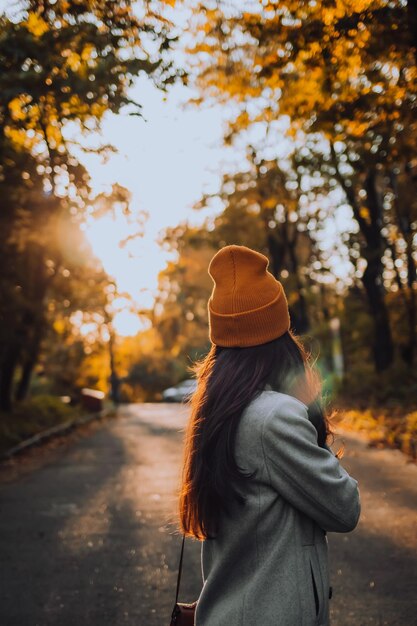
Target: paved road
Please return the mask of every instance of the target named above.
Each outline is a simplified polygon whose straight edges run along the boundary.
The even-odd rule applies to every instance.
[[[92,427],[89,433],[56,449],[32,452],[33,461],[2,469],[0,491],[0,626],[71,626],[78,624],[85,626],[167,626],[173,601],[180,537],[175,533],[176,491],[179,480],[182,432],[186,417],[185,410],[176,405],[131,405],[122,409],[120,418]],[[348,447],[343,463],[360,482],[363,512],[358,529],[350,535],[329,535],[334,596],[332,600],[332,626],[392,625],[411,626],[416,625],[417,553],[416,519],[417,509],[417,467],[406,463],[404,457],[394,451],[371,450],[359,439],[345,439]],[[189,541],[186,550],[182,600],[195,600],[200,588],[199,543]]]
[[[331,602],[332,626],[417,626],[417,465],[408,462],[400,451],[369,448],[364,437],[350,435],[343,438],[347,447],[342,463],[359,482],[362,506],[361,518],[356,531],[348,534],[328,534],[329,539],[332,583],[334,588],[334,598]]]

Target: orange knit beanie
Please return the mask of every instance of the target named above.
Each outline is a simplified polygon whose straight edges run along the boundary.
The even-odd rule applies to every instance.
[[[245,246],[231,245],[222,248],[214,255],[207,270],[215,283],[208,305],[210,339],[213,344],[225,347],[249,347],[269,342],[287,332],[290,327],[290,320],[287,301],[282,284],[267,270],[269,262],[267,257]]]

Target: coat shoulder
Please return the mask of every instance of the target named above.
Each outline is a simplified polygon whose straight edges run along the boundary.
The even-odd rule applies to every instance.
[[[296,411],[296,413],[303,415],[307,415],[308,407],[302,402],[293,396],[288,394],[271,390],[263,390],[248,406],[245,410],[245,414],[253,415],[257,416],[261,419],[272,414],[281,415],[285,416],[286,412],[292,409]]]
[[[268,424],[280,422],[280,428],[294,427],[293,424],[287,425],[288,416],[296,416],[296,418],[301,420],[308,419],[307,406],[291,395],[270,390],[264,390],[247,406],[242,415],[240,429],[242,434],[246,434],[251,438],[256,434],[262,439],[265,434],[265,428],[269,429]]]

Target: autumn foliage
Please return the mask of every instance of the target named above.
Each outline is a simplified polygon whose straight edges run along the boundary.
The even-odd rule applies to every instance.
[[[160,399],[162,389],[186,377],[192,360],[208,351],[206,303],[212,286],[206,270],[211,256],[224,244],[248,245],[270,256],[270,271],[286,285],[294,328],[317,357],[328,391],[352,402],[411,406],[417,383],[414,375],[417,345],[416,263],[417,227],[417,10],[414,2],[376,0],[212,2],[149,2],[139,14],[131,2],[26,2],[20,13],[0,16],[0,141],[1,247],[0,406],[9,411],[15,399],[23,400],[36,385],[54,393],[76,392],[85,383],[108,389],[110,378],[117,385],[122,399]],[[144,312],[150,327],[135,338],[123,340],[115,336],[110,310],[118,289],[88,249],[81,228],[87,218],[121,206],[132,223],[132,236],[145,234],[143,224],[134,224],[128,191],[115,184],[111,193],[93,197],[88,174],[79,155],[83,149],[105,154],[111,148],[104,143],[87,147],[83,139],[96,136],[106,112],[141,114],[140,102],[132,102],[129,90],[140,73],[145,73],[162,89],[181,79],[190,89],[190,107],[222,106],[225,114],[224,144],[241,155],[235,168],[223,169],[218,190],[197,198],[191,221],[169,226],[160,236],[160,245],[171,252],[171,260],[159,275],[159,291],[153,309]],[[181,13],[182,32],[180,38],[163,12],[164,4]],[[179,71],[174,64],[176,46],[181,50],[183,69]],[[77,127],[76,150],[67,132],[72,123]],[[78,329],[83,322],[93,325],[91,334],[81,335]]]

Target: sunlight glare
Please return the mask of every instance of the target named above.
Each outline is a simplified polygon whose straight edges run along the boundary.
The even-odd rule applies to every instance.
[[[152,326],[150,320],[126,310],[124,310],[117,313],[116,314],[113,321],[113,325],[118,335],[126,337],[129,336],[135,336],[139,332],[146,330]]]

